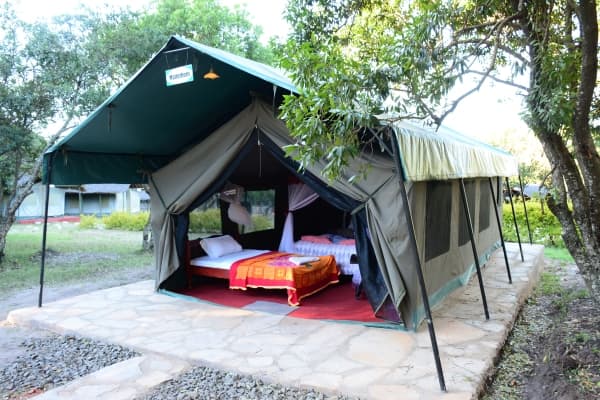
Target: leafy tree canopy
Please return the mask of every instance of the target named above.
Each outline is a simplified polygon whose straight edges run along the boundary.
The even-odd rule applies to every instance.
[[[324,156],[330,161],[326,174],[337,175],[339,169],[356,150],[356,133],[359,126],[371,126],[377,122],[372,116],[384,113],[391,119],[422,119],[433,125],[441,124],[463,98],[478,90],[486,80],[512,85],[528,96],[530,106],[526,113],[529,122],[567,135],[575,106],[579,69],[573,68],[581,59],[581,53],[573,50],[579,47],[578,28],[571,1],[544,2],[466,1],[342,0],[333,2],[325,0],[292,0],[286,14],[293,31],[284,51],[283,66],[290,70],[303,95],[289,99],[283,115],[299,143],[314,143],[314,148],[296,148],[301,160],[310,161]],[[528,48],[532,39],[528,29],[543,37],[543,54],[535,55],[539,60],[541,77],[532,85],[528,84],[533,59]],[[465,90],[453,99],[447,96],[459,83]]]
[[[417,118],[435,125],[441,124],[463,98],[478,90],[485,81],[490,80],[518,88],[526,99],[525,121],[542,144],[553,171],[553,192],[547,204],[562,224],[564,241],[577,263],[593,296],[600,301],[600,185],[600,159],[597,146],[600,102],[597,77],[598,63],[598,8],[595,0],[508,1],[492,0],[291,0],[287,17],[293,30],[285,49],[284,64],[300,87],[301,96],[288,96],[282,114],[298,144],[291,149],[303,164],[324,157],[328,163],[324,175],[335,178],[358,149],[357,133],[362,126],[373,126],[378,122],[374,117],[385,113],[386,119]],[[448,93],[460,83],[468,86],[459,96],[450,98]]]
[[[40,172],[42,151],[94,109],[147,61],[174,33],[251,58],[268,62],[272,57],[271,50],[259,42],[261,30],[249,22],[247,12],[242,7],[231,10],[218,4],[215,0],[157,0],[148,12],[133,12],[127,9],[104,9],[100,11],[84,8],[75,13],[55,17],[49,22],[26,23],[17,19],[10,0],[0,5],[0,262],[4,253],[6,235],[15,219],[16,210],[30,192]],[[43,129],[53,123],[61,124],[47,140],[40,135]]]

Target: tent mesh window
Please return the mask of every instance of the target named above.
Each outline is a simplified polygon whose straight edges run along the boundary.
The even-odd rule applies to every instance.
[[[480,180],[479,185],[480,200],[479,217],[479,232],[482,232],[490,226],[490,207],[494,205],[491,201],[491,194],[489,188],[489,183],[485,180]]]
[[[425,253],[425,262],[449,251],[450,247],[451,222],[452,200],[452,183],[448,181],[427,181],[426,208],[426,230]]]
[[[209,198],[209,199],[189,213],[189,233],[192,234],[189,238],[194,238],[219,234],[222,234],[222,224],[219,200],[219,194],[217,193]]]
[[[475,215],[475,200],[476,182],[472,180],[464,181],[465,188],[467,200],[471,217],[471,222],[473,225],[473,231],[476,231],[475,227],[476,223],[474,219]],[[460,211],[459,214],[459,238],[458,245],[461,246],[467,244],[470,240],[469,232],[463,204],[461,199]]]
[[[242,204],[250,213],[252,220],[252,225],[247,227],[241,225],[242,233],[258,232],[261,231],[274,229],[275,218],[274,214],[275,204],[275,190],[252,190],[247,192],[246,190]]]

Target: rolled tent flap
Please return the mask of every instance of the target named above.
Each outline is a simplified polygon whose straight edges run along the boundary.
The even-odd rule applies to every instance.
[[[397,137],[400,154],[407,180],[414,181],[447,180],[451,179],[506,176],[513,176],[518,175],[518,164],[516,159],[509,153],[472,138],[461,135],[443,126],[436,132],[402,120],[392,125]]]

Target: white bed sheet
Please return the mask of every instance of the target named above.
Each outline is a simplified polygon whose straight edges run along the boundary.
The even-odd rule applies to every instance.
[[[244,250],[237,252],[231,253],[220,257],[214,258],[207,256],[198,257],[189,261],[191,265],[214,268],[217,269],[229,270],[232,264],[240,260],[264,254],[271,250],[244,249]]]
[[[299,254],[311,256],[328,255],[333,255],[343,275],[352,275],[352,280],[354,284],[360,284],[361,278],[358,264],[353,264],[349,262],[352,255],[356,254],[356,249],[355,245],[328,244],[311,242],[302,240],[295,242],[295,252]]]

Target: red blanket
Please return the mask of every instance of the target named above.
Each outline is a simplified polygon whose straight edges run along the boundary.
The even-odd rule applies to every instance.
[[[297,266],[288,260],[294,254],[279,252],[270,252],[258,256],[238,261],[231,266],[229,274],[229,284],[231,289],[240,289],[244,290],[248,287],[254,288],[258,287],[265,288],[287,289],[288,297],[288,303],[292,306],[299,305],[301,299],[319,291],[331,284],[338,282],[339,271],[333,255],[320,256],[318,261],[311,262],[305,265]]]

